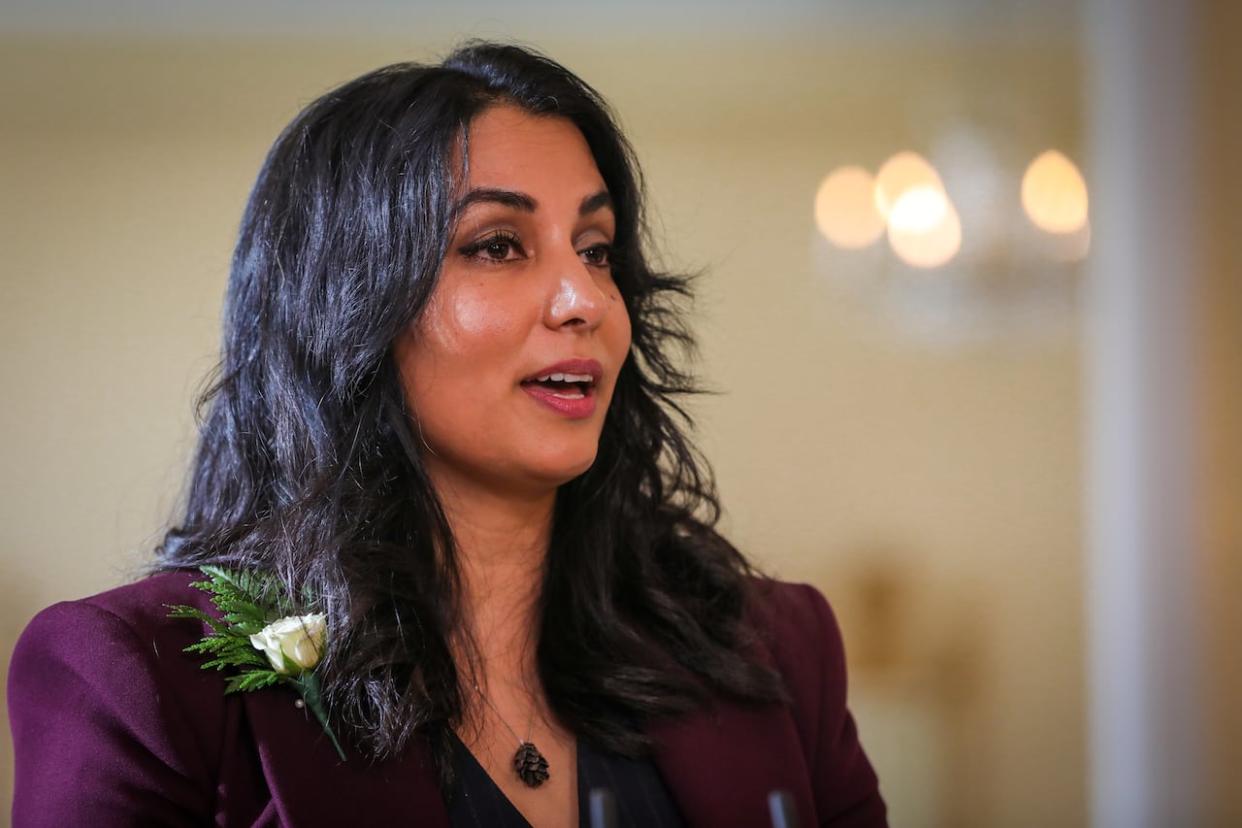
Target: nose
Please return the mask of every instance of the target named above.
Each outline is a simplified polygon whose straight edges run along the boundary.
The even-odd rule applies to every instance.
[[[576,251],[571,250],[569,256],[558,256],[553,273],[553,283],[545,314],[545,323],[552,329],[575,328],[589,331],[598,327],[605,315],[611,300],[604,283],[606,271],[589,266],[580,259]]]

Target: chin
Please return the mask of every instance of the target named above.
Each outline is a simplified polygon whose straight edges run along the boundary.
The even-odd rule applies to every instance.
[[[593,465],[597,452],[593,445],[589,452],[559,453],[555,456],[544,456],[536,462],[532,463],[530,467],[535,476],[551,485],[559,486],[570,481],[586,472]]]

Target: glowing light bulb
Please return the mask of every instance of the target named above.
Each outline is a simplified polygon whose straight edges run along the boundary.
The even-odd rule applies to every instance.
[[[887,217],[894,206],[904,193],[914,188],[927,187],[943,190],[943,185],[939,175],[929,162],[919,154],[909,151],[902,151],[889,158],[880,168],[877,174],[874,195],[875,206],[882,216]]]
[[[861,167],[845,166],[835,170],[825,177],[818,189],[815,200],[815,218],[818,229],[832,243],[845,249],[856,249],[868,246],[877,240],[884,231],[884,219],[876,210],[873,194],[875,186],[873,176]]]
[[[1086,225],[1088,216],[1088,193],[1084,179],[1075,164],[1061,152],[1049,149],[1033,159],[1024,174],[1021,189],[1021,199],[1026,214],[1037,227],[1047,232],[1059,234],[1076,233]]]
[[[904,232],[923,233],[928,232],[942,222],[949,207],[948,199],[942,190],[929,186],[918,186],[905,191],[897,200],[889,211],[888,220],[890,226]]]
[[[960,250],[962,238],[960,218],[955,207],[941,188],[930,186],[920,186],[908,190],[899,197],[888,214],[888,240],[895,254],[909,265],[921,268],[936,268],[949,262]]]

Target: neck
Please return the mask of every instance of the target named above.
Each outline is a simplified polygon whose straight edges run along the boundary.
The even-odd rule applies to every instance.
[[[459,477],[429,463],[430,475],[453,534],[461,576],[464,631],[474,642],[484,675],[477,676],[481,683],[501,675],[526,684],[536,673],[534,658],[538,602],[551,531],[556,495],[555,488],[537,492],[503,491]]]

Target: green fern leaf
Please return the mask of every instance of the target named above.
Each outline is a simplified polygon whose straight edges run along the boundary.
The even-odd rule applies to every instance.
[[[257,690],[279,682],[282,677],[273,670],[253,670],[231,677],[226,687],[226,692],[243,692]]]

